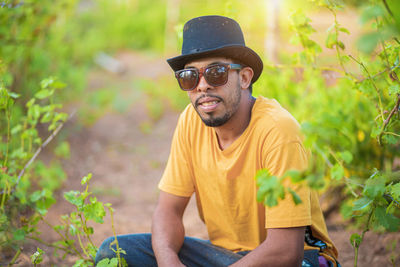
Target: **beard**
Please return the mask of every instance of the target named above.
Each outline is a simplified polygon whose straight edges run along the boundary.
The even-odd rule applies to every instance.
[[[229,98],[225,100],[218,96],[210,94],[208,94],[198,98],[193,106],[194,106],[196,111],[205,125],[211,127],[218,127],[223,125],[230,120],[231,117],[235,114],[238,109],[241,98],[241,90],[239,82],[232,94]],[[225,110],[223,114],[220,115],[211,113],[203,115],[199,112],[197,103],[201,98],[207,96],[212,97],[220,99],[220,104],[225,105]]]
[[[216,127],[221,126],[227,122],[231,117],[232,115],[226,113],[222,116],[218,117],[213,117],[211,114],[209,118],[205,118],[203,117],[199,114],[203,122],[206,126],[212,127]]]

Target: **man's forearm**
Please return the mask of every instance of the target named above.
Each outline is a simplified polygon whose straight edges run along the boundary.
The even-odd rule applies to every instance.
[[[157,260],[158,266],[183,266],[178,257],[178,253],[183,243],[184,239],[184,228],[183,224],[182,219],[175,215],[162,210],[159,208],[157,208],[153,216],[152,231],[152,244],[155,255]]]
[[[297,228],[275,229],[269,229],[268,232],[267,239],[255,249],[231,266],[229,267],[248,267],[250,266],[255,267],[259,266],[262,267],[275,266],[286,267],[301,266],[304,252],[304,235],[305,227],[295,227]]]

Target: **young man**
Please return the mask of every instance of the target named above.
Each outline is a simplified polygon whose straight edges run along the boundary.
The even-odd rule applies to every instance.
[[[307,154],[302,145],[298,122],[275,101],[261,97],[255,98],[251,94],[252,85],[260,76],[263,66],[262,60],[255,52],[246,46],[240,26],[232,19],[219,16],[205,16],[192,19],[185,24],[183,31],[182,55],[167,60],[174,71],[180,87],[187,92],[191,102],[181,115],[173,138],[170,156],[163,176],[159,184],[160,194],[158,204],[153,216],[152,234],[138,234],[118,236],[119,245],[128,253],[124,257],[130,266],[320,266],[336,266],[337,251],[329,237],[320,207],[317,194],[305,186],[292,185],[288,179],[285,185],[290,187],[302,198],[302,204],[296,205],[288,196],[275,207],[265,207],[256,201],[257,186],[254,178],[258,170],[267,169],[272,175],[281,176],[289,169],[303,170],[307,167]],[[185,208],[193,192],[195,193],[200,217],[206,224],[210,241],[185,237],[182,219]],[[103,243],[95,260],[115,256],[109,248],[113,237]]]

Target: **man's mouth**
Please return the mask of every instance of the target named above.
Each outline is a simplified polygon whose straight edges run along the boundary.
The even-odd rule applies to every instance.
[[[217,104],[219,101],[211,101],[209,102],[204,102],[199,105],[203,106],[209,106]]]
[[[203,111],[206,112],[210,112],[214,111],[222,100],[220,97],[210,96],[206,96],[199,98],[196,102],[196,107],[197,107]]]

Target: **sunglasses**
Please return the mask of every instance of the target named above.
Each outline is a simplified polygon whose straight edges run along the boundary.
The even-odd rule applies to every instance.
[[[228,79],[228,71],[231,69],[238,69],[238,70],[242,69],[242,65],[238,64],[219,63],[213,64],[201,69],[194,68],[190,68],[179,70],[175,72],[175,76],[182,90],[186,91],[190,91],[196,88],[202,76],[204,76],[205,79],[210,86],[221,86],[227,83]]]

